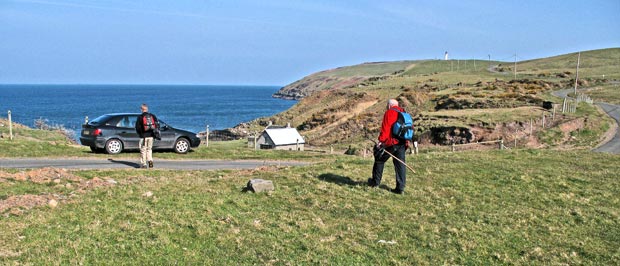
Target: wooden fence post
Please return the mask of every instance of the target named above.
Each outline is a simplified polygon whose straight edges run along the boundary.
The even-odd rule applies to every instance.
[[[562,113],[565,113],[566,107],[566,100],[568,99],[564,98],[563,102]]]
[[[209,125],[207,125],[206,130],[206,147],[209,147],[209,133],[210,135],[209,130]]]
[[[515,130],[515,134],[514,145],[514,149],[518,148],[517,147],[518,132],[519,131]]]
[[[13,140],[12,122],[12,120],[11,112],[9,109],[8,113],[9,129],[9,139],[12,140]]]

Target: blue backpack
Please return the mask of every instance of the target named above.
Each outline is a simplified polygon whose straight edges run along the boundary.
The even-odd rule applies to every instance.
[[[399,113],[397,121],[393,124],[392,129],[392,134],[397,138],[403,140],[412,140],[414,135],[413,126],[413,120],[410,114],[405,112],[401,112],[395,108],[391,109]]]

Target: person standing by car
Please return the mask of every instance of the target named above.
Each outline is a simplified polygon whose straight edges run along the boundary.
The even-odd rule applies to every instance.
[[[159,123],[155,115],[148,112],[148,108],[147,104],[142,104],[141,107],[142,114],[138,116],[137,120],[135,124],[136,131],[140,138],[139,144],[141,156],[141,168],[153,168],[153,164],[152,151],[154,138],[158,138],[159,127]]]

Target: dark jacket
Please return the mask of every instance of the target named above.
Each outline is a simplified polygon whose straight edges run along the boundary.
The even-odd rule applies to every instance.
[[[400,112],[404,112],[404,110],[397,106],[393,106],[385,112],[382,123],[381,130],[378,140],[386,147],[392,146],[398,144],[405,144],[403,143],[399,143],[399,140],[393,136],[392,131],[392,127],[394,123],[398,120],[399,113],[395,110],[399,110]]]
[[[144,128],[143,118],[145,114],[148,114],[146,112],[139,115],[135,124],[136,131],[140,137],[141,138],[151,137],[155,137],[155,132],[154,134],[153,130],[149,130],[145,131]],[[159,122],[157,118],[154,114],[148,113],[152,116],[157,128],[158,130],[159,128]]]

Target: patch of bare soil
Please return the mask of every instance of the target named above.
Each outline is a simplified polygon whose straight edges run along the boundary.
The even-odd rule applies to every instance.
[[[57,188],[62,188],[66,195],[60,194],[48,194],[34,195],[30,194],[9,196],[9,197],[0,201],[0,214],[5,216],[12,215],[20,215],[33,208],[46,205],[54,209],[59,204],[66,203],[69,199],[77,193],[82,194],[95,189],[103,187],[111,187],[118,183],[111,179],[103,179],[99,178],[87,179],[74,175],[66,169],[48,168],[43,168],[27,171],[23,171],[13,174],[0,171],[0,179],[4,182],[14,181],[17,182],[31,182],[37,184],[56,184]]]
[[[54,197],[50,195],[20,195],[16,196],[11,196],[4,200],[0,200],[0,213],[4,214],[6,212],[5,216],[12,215],[21,215],[26,211],[35,207],[39,206],[43,206],[47,204],[51,201]]]
[[[584,119],[576,119],[560,124],[559,127],[560,131],[563,133],[563,137],[562,142],[566,142],[570,140],[570,133],[578,129],[584,128],[585,127],[585,123]]]
[[[65,180],[74,182],[78,182],[82,180],[82,178],[74,175],[69,172],[65,169],[49,168],[45,168],[37,169],[25,172],[21,172],[14,174],[7,178],[19,181],[28,181],[39,184],[49,183],[58,180]]]
[[[274,172],[281,168],[282,167],[270,165],[272,166],[263,166],[253,169],[246,169],[240,170],[235,172],[235,176],[251,176],[257,173]]]

